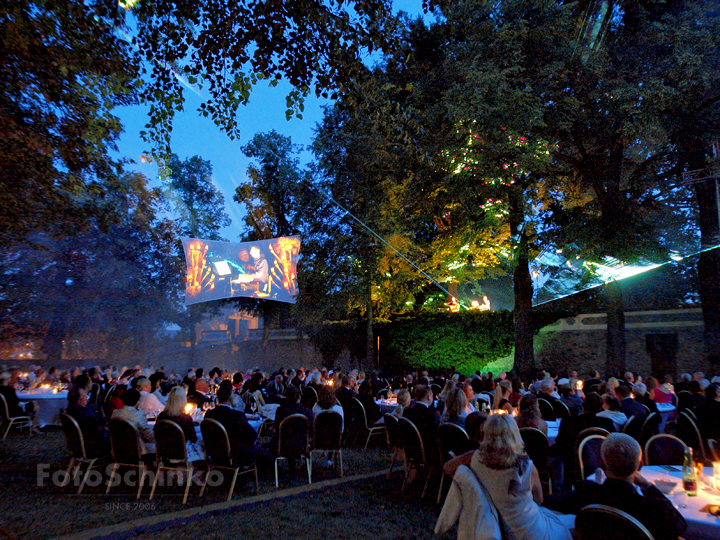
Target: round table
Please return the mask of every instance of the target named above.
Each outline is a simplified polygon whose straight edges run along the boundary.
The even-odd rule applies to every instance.
[[[694,497],[687,497],[687,508],[679,508],[675,500],[675,495],[682,492],[682,475],[680,466],[665,467],[661,466],[643,466],[640,472],[648,481],[653,482],[664,477],[665,480],[669,476],[678,483],[672,494],[666,495],[674,504],[689,526],[683,537],[687,540],[707,540],[720,538],[720,518],[699,510],[707,505],[720,505],[720,491],[710,488],[702,482],[698,482],[698,494]],[[702,474],[706,477],[711,477],[713,473],[712,467],[705,467]],[[594,474],[587,478],[594,482]]]
[[[392,414],[396,409],[398,404],[396,399],[389,400],[382,398],[384,399],[376,399],[375,402],[379,407],[383,414]]]
[[[49,425],[61,425],[60,418],[61,409],[66,408],[68,392],[66,391],[55,393],[45,390],[40,391],[36,390],[32,390],[27,392],[18,392],[17,397],[21,402],[32,401],[35,405],[37,413],[36,426],[41,427]]]

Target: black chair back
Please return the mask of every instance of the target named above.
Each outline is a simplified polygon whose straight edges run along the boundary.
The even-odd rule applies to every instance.
[[[542,418],[547,421],[556,421],[556,416],[555,411],[551,403],[546,400],[542,398],[538,398],[538,402]]]
[[[662,420],[659,413],[653,412],[648,415],[642,425],[640,432],[640,437],[641,445],[644,445],[649,439],[655,435],[659,434],[659,426]]]
[[[61,413],[60,417],[62,426],[66,439],[68,449],[73,457],[79,459],[87,460],[87,456],[84,443],[82,432],[78,423],[74,418],[65,413]]]
[[[99,396],[100,392],[100,385],[97,383],[92,383],[91,390],[88,399],[88,403],[93,405],[98,403]]]
[[[442,423],[439,427],[439,437],[441,457],[443,463],[470,450],[470,442],[468,434],[462,427],[452,423]]]
[[[364,407],[361,402],[356,398],[352,398],[352,404],[353,416],[357,429],[367,431],[369,429],[366,412]]]
[[[553,411],[557,420],[559,418],[562,419],[570,419],[570,412],[568,406],[563,402],[558,400],[553,402],[552,407],[553,405]]]
[[[578,456],[580,467],[579,469],[581,480],[585,480],[587,476],[595,472],[597,468],[602,467],[601,452],[601,447],[606,437],[601,435],[591,435],[582,440],[578,448]]]
[[[688,446],[693,448],[695,453],[694,454],[695,459],[708,461],[706,455],[704,443],[698,427],[696,423],[690,415],[686,412],[682,412],[678,414],[677,427],[677,433],[679,438]]]
[[[325,410],[315,416],[314,425],[314,435],[313,448],[317,450],[339,450],[342,444],[343,418],[337,411]]]
[[[309,456],[309,451],[310,423],[306,416],[299,414],[294,414],[285,418],[280,424],[278,434],[278,456],[288,458],[297,458]]]
[[[229,437],[224,426],[214,419],[205,418],[201,423],[201,429],[207,457],[211,464],[216,467],[232,468],[232,455]]]
[[[524,443],[526,452],[534,464],[538,471],[541,481],[547,483],[550,477],[549,456],[549,443],[546,435],[540,430],[536,428],[526,427],[519,430]]]
[[[306,407],[310,409],[316,404],[318,400],[318,396],[316,390],[310,386],[306,386],[302,394],[301,400],[301,404]]]
[[[386,429],[388,445],[392,448],[399,449],[405,447],[404,446],[397,417],[389,413],[383,415]]]
[[[667,434],[662,434],[651,437],[647,442],[644,451],[644,459],[646,465],[683,465],[684,454],[686,447],[685,443],[677,437]]]
[[[154,433],[156,441],[156,447],[157,461],[167,466],[171,464],[187,463],[187,453],[185,437],[182,428],[176,423],[169,420],[161,420],[156,422],[154,429]]]
[[[622,427],[621,432],[631,436],[632,437],[639,441],[642,424],[643,419],[639,417],[634,416],[630,416]]]
[[[387,397],[389,393],[389,388],[383,388],[377,392],[376,397],[378,399],[382,399],[387,398]]]
[[[594,504],[583,508],[576,518],[575,525],[575,530],[580,540],[652,540],[653,538],[649,531],[637,520],[625,512],[609,506]]]
[[[10,421],[11,418],[9,412],[9,408],[6,400],[4,396],[0,393],[0,424]]]
[[[476,411],[468,415],[465,420],[465,429],[470,439],[471,447],[476,448],[483,437],[482,429],[487,417],[487,413],[483,413]]]
[[[406,418],[402,417],[397,420],[404,445],[406,460],[410,462],[422,465],[426,464],[425,452],[423,443],[419,432],[414,423]]]
[[[442,388],[438,384],[432,383],[430,387],[433,393],[433,399],[437,399],[437,396],[442,392]]]
[[[113,461],[117,463],[130,464],[137,464],[141,462],[141,457],[142,453],[141,448],[140,436],[136,428],[131,424],[125,420],[116,418],[109,421],[108,426],[111,444]]]

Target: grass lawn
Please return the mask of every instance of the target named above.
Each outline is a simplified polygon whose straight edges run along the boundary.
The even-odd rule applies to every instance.
[[[297,538],[430,538],[440,509],[433,501],[436,494],[431,487],[426,501],[420,501],[411,493],[401,493],[402,474],[397,473],[388,481],[384,476],[330,487],[310,492],[189,519],[184,522],[165,524],[139,536],[145,538],[193,537],[198,538],[237,537],[245,532],[259,539],[286,538],[291,535]],[[105,496],[105,484],[85,489],[82,495],[76,495],[77,488],[55,486],[47,477],[43,486],[38,486],[38,465],[47,464],[50,473],[66,468],[69,460],[62,431],[49,431],[39,435],[11,433],[5,441],[0,441],[0,538],[39,540],[224,501],[227,493],[227,486],[211,490],[200,500],[198,487],[192,486],[187,505],[182,505],[180,488],[161,490],[151,502],[148,486],[137,505],[133,490],[119,486]],[[365,450],[350,447],[343,451],[346,476],[378,471],[389,467],[390,455],[384,447]],[[313,465],[313,483],[338,477],[335,472],[319,459]],[[286,467],[281,467],[280,488],[307,485],[307,475],[288,476]],[[234,501],[255,495],[254,483],[246,476],[235,489]],[[260,474],[260,494],[276,492],[272,471]]]

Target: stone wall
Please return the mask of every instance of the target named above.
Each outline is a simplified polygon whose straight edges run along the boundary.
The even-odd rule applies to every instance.
[[[720,374],[720,365],[709,366],[704,349],[702,313],[700,309],[626,312],[626,351],[627,369],[647,376],[651,371],[651,359],[648,349],[648,336],[659,335],[677,335],[677,375],[686,372],[702,371],[708,374]],[[576,317],[561,320],[542,329],[535,339],[535,356],[537,369],[545,367],[562,371],[574,369],[584,376],[590,369],[597,369],[604,375],[606,355],[606,314],[583,314]]]

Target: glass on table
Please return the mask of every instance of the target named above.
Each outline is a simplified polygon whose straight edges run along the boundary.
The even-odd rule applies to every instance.
[[[681,488],[677,489],[673,492],[673,501],[675,506],[682,509],[687,508],[688,498],[688,492]]]

